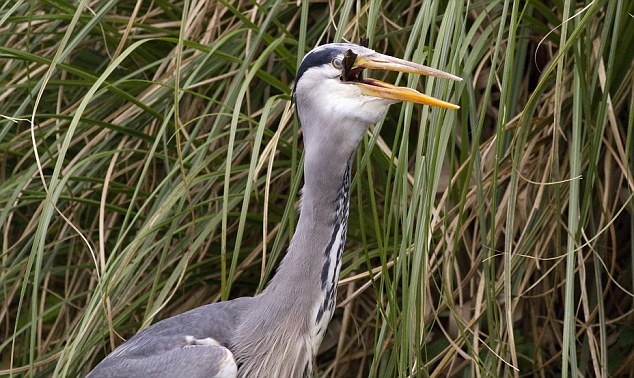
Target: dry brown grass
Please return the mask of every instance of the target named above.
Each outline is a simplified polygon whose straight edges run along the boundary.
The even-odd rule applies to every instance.
[[[428,80],[419,88],[461,104],[459,113],[394,105],[383,124],[372,130],[356,159],[348,242],[339,291],[339,307],[317,360],[318,376],[634,376],[634,238],[633,164],[634,120],[633,9],[625,2],[564,3],[561,8],[540,1],[514,5],[493,1],[464,4],[437,2],[322,2],[307,4],[274,1],[250,2],[18,2],[0,7],[0,113],[5,117],[0,124],[0,186],[2,246],[0,280],[0,373],[21,376],[73,376],[85,372],[124,339],[159,319],[224,298],[257,293],[271,276],[293,232],[301,177],[301,135],[288,97],[299,58],[314,45],[342,38],[353,42],[368,35],[375,50],[439,66],[466,79],[458,87]]]

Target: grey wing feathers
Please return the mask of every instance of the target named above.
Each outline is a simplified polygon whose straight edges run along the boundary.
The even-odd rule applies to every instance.
[[[237,326],[241,315],[251,302],[251,298],[241,298],[234,300],[200,307],[156,323],[119,346],[95,367],[87,378],[144,377],[185,377],[189,378],[200,377],[233,378],[237,376],[237,367],[232,353],[229,349],[233,332]]]
[[[87,378],[122,378],[153,377],[176,378],[180,377],[195,378],[237,378],[237,366],[232,354],[227,348],[217,345],[188,345],[182,347],[154,355],[139,358],[122,355],[109,357],[103,360],[94,371],[89,374]]]

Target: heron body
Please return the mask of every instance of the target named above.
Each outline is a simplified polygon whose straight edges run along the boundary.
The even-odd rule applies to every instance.
[[[413,90],[362,77],[364,68],[390,70],[431,75],[456,80],[460,79],[441,71],[381,54],[357,45],[344,43],[322,45],[305,56],[298,70],[294,93],[297,113],[301,124],[305,148],[304,179],[298,223],[287,253],[267,287],[258,295],[203,306],[158,322],[123,343],[97,365],[89,378],[114,377],[308,377],[312,376],[312,364],[335,308],[337,287],[348,222],[351,159],[368,127],[382,118],[390,104],[401,100],[453,108],[457,106],[430,97]]]

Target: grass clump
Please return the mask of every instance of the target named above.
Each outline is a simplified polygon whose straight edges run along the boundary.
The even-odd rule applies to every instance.
[[[291,237],[297,217],[295,206],[302,180],[301,134],[293,113],[290,94],[297,65],[305,53],[320,43],[368,38],[373,49],[447,70],[466,79],[460,84],[405,76],[387,78],[462,105],[461,111],[451,112],[406,104],[392,106],[384,122],[371,129],[356,158],[347,248],[339,291],[339,307],[317,359],[318,376],[633,376],[634,246],[634,85],[632,5],[623,1],[561,2],[377,2],[330,1],[312,4],[266,0],[202,2],[16,2],[0,6],[0,224],[2,235],[0,282],[0,374],[18,376],[73,376],[85,373],[119,343],[155,321],[207,303],[258,292],[273,273]]]

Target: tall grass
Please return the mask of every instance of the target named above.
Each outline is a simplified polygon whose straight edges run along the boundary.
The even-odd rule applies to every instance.
[[[0,376],[74,376],[85,373],[122,341],[156,321],[206,303],[259,292],[273,274],[293,233],[302,178],[301,132],[294,115],[290,94],[296,69],[304,53],[320,43],[369,37],[373,49],[440,68],[465,78],[461,84],[391,73],[387,79],[462,105],[458,112],[405,104],[392,106],[384,122],[371,129],[359,150],[354,168],[350,222],[336,314],[317,358],[318,377],[378,376],[634,376],[634,49],[634,5],[625,1],[557,2],[461,1],[330,1],[317,3],[272,1],[29,1],[18,0],[0,5],[0,221],[2,236],[0,283]]]

